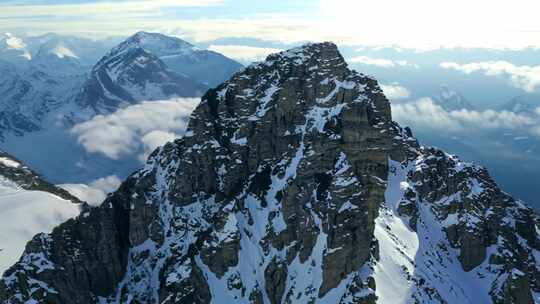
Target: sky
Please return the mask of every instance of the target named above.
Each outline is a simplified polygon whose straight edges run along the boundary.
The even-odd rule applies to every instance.
[[[540,47],[540,19],[536,16],[540,9],[540,1],[528,0],[501,1],[497,0],[456,0],[452,1],[412,0],[405,1],[395,0],[362,1],[356,0],[283,0],[261,1],[237,0],[124,0],[120,1],[60,0],[51,1],[41,0],[3,0],[0,5],[0,30],[33,34],[52,32],[98,38],[117,35],[128,35],[139,30],[157,31],[174,35],[196,42],[201,42],[227,38],[253,38],[284,43],[296,43],[304,41],[333,41],[341,45],[388,45],[420,49],[450,47],[512,48]]]

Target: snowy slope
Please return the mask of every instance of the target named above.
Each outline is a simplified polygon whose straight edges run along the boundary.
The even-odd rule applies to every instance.
[[[386,193],[386,204],[380,209],[380,215],[376,221],[375,236],[379,242],[380,250],[380,260],[375,266],[374,276],[377,286],[378,303],[430,303],[444,301],[451,303],[487,303],[491,301],[489,293],[494,277],[488,276],[481,279],[474,273],[468,273],[464,271],[457,257],[458,253],[452,249],[443,231],[441,223],[437,221],[429,206],[425,204],[421,206],[416,232],[408,224],[408,217],[399,215],[398,206],[405,198],[406,191],[414,187],[408,176],[416,167],[421,165],[420,161],[402,165],[401,163],[390,161],[391,170]],[[485,271],[478,268],[478,274]],[[479,267],[486,268],[486,264]]]
[[[50,193],[41,191],[31,191],[23,190],[6,180],[0,179],[0,242],[1,246],[0,253],[0,274],[19,259],[24,249],[26,244],[35,234],[43,232],[49,232],[56,226],[70,218],[76,217],[79,213],[79,206],[67,200],[62,199]]]
[[[50,232],[54,227],[68,219],[76,216],[79,212],[79,205],[75,198],[55,187],[42,181],[32,172],[22,164],[5,153],[0,153],[0,274],[20,258],[26,244],[35,234],[43,232]]]
[[[380,245],[380,257],[374,266],[374,276],[377,286],[378,303],[489,303],[501,296],[508,277],[522,278],[526,275],[521,270],[502,265],[501,261],[507,259],[513,260],[513,255],[523,250],[537,258],[540,254],[533,243],[511,233],[500,235],[487,247],[484,260],[471,270],[465,269],[460,260],[460,252],[449,238],[454,228],[463,225],[472,231],[479,229],[494,217],[503,222],[504,229],[517,229],[515,214],[531,212],[520,202],[508,202],[502,214],[498,214],[497,205],[483,205],[480,199],[494,189],[492,182],[477,176],[469,177],[463,190],[435,198],[423,197],[426,191],[419,190],[425,185],[414,176],[430,170],[435,171],[434,167],[446,162],[452,163],[448,174],[456,176],[463,172],[481,172],[485,169],[461,161],[455,157],[432,149],[423,149],[423,155],[403,163],[390,160],[388,184],[385,196],[385,203],[381,207],[379,216],[376,220],[375,236]],[[464,196],[477,201],[474,212],[465,213],[455,207],[448,209],[449,205],[464,204]],[[525,260],[511,265],[521,268],[531,262]],[[540,295],[533,293],[535,303],[540,302]],[[513,301],[523,303],[523,299],[514,298]],[[447,182],[451,184],[451,177]]]

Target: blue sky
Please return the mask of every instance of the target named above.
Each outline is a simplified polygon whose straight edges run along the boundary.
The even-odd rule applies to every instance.
[[[104,0],[100,1],[74,0],[47,1],[42,0],[7,0],[0,3],[0,30],[36,34],[46,32],[56,32],[97,38],[107,36],[130,34],[138,30],[158,31],[180,36],[196,42],[201,42],[223,38],[239,37],[290,43],[308,40],[332,40],[341,45],[394,45],[421,49],[447,47],[521,48],[529,46],[540,47],[540,19],[536,15],[540,8],[540,2],[531,0],[515,0],[510,4],[506,1],[463,0],[445,1],[411,0],[407,1],[393,0],[364,1],[352,0],[294,0],[290,1],[206,0],[126,0],[122,1]]]

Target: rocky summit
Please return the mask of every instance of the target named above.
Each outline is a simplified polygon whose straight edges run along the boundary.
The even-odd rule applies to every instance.
[[[439,150],[420,146],[408,128],[403,129],[392,121],[390,104],[374,78],[350,70],[334,44],[320,42],[268,56],[266,61],[249,66],[226,82],[207,92],[191,117],[185,136],[154,151],[143,168],[132,175],[98,207],[92,208],[54,229],[53,233],[37,235],[28,245],[19,262],[5,272],[0,284],[0,301],[6,303],[305,303],[538,303],[540,289],[538,217],[532,210],[501,191],[483,168],[462,161]]]

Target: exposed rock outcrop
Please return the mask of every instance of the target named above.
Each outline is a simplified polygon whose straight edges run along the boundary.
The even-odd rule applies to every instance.
[[[540,291],[536,257],[538,246],[537,215],[500,191],[483,169],[462,162],[437,150],[420,147],[408,129],[404,130],[391,120],[390,104],[373,78],[349,70],[334,44],[320,42],[268,56],[265,62],[252,65],[217,87],[208,91],[191,117],[185,137],[155,151],[142,169],[132,175],[101,205],[58,227],[49,235],[36,236],[19,262],[8,271],[0,282],[0,299],[7,303],[23,303],[31,298],[47,303],[300,303],[385,303],[387,286],[399,285],[403,302],[444,303],[460,299],[474,304],[476,299],[463,288],[458,278],[444,274],[443,267],[453,267],[451,275],[463,275],[469,281],[491,286],[481,295],[500,303],[530,303],[533,293]],[[398,235],[418,237],[407,245]],[[439,234],[419,238],[432,229]],[[440,257],[429,260],[424,257],[425,253]],[[400,269],[392,279],[393,269]]]

